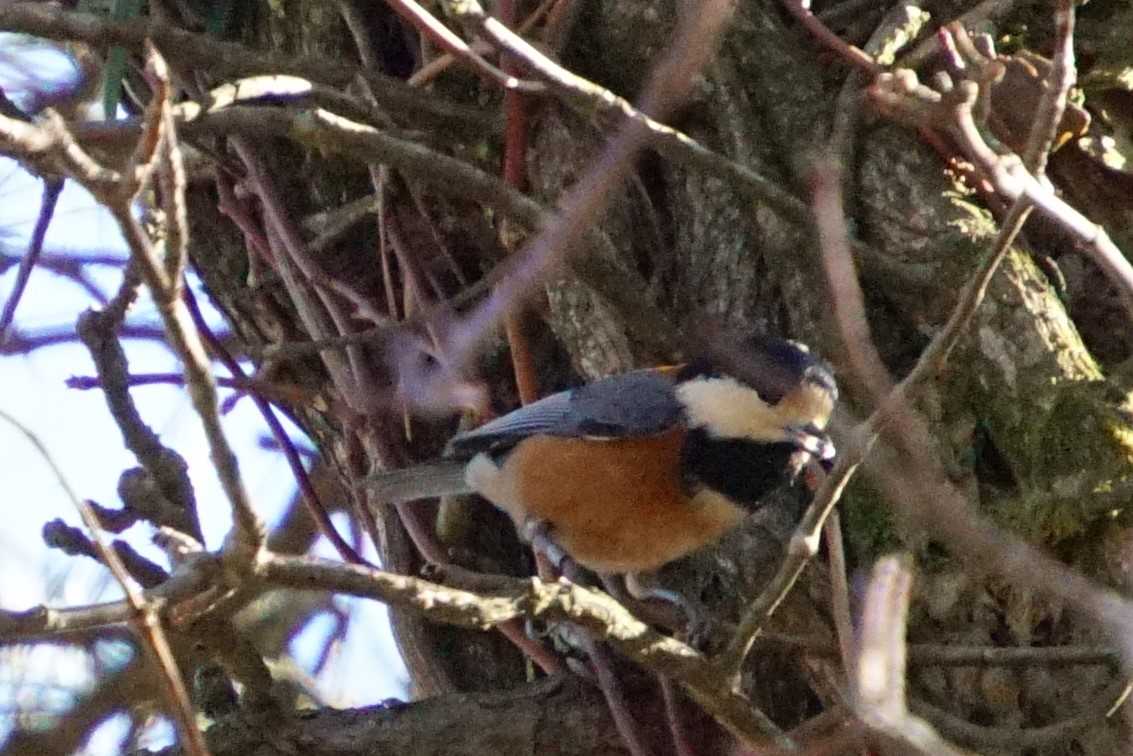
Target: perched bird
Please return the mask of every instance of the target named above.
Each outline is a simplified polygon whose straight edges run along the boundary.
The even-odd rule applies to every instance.
[[[717,540],[758,507],[764,495],[792,479],[810,458],[828,463],[835,451],[825,431],[838,394],[830,367],[800,343],[762,336],[709,351],[681,366],[631,372],[548,396],[453,438],[441,462],[383,473],[367,483],[378,499],[393,502],[458,493],[477,493],[508,513],[525,538],[540,532],[578,564],[601,573],[646,573]]]

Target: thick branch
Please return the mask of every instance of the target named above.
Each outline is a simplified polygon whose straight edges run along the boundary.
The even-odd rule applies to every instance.
[[[270,723],[250,724],[242,714],[220,722],[208,731],[208,742],[215,756],[234,756],[253,753],[268,756],[310,752],[315,743],[319,753],[333,753],[337,756],[362,756],[373,754],[480,756],[529,753],[544,756],[617,756],[626,753],[613,727],[598,691],[578,678],[551,678],[503,692],[445,695],[410,704],[395,701],[361,709],[338,710],[328,709],[283,717],[273,716]],[[175,749],[161,752],[167,756],[181,753]],[[133,756],[153,756],[151,751],[143,751]]]
[[[516,618],[529,617],[555,622],[571,622],[590,630],[625,656],[651,670],[679,681],[696,701],[743,741],[758,742],[778,730],[743,697],[732,690],[728,676],[717,672],[708,659],[685,644],[661,634],[634,618],[626,609],[605,594],[565,582],[550,584],[535,579],[525,580],[502,578],[491,581],[497,587],[477,594],[444,587],[415,578],[312,558],[301,559],[275,556],[262,558],[256,572],[260,579],[271,586],[316,589],[374,599],[427,612],[431,619],[470,628],[488,628]]]
[[[93,15],[65,11],[45,4],[7,3],[0,5],[0,29],[61,41],[79,41],[94,45],[118,45],[140,54],[148,38],[167,56],[184,66],[201,68],[218,77],[238,77],[262,74],[291,74],[339,88],[349,85],[360,75],[366,79],[379,103],[391,112],[404,116],[406,121],[454,125],[481,130],[490,122],[481,113],[446,102],[435,94],[421,92],[394,78],[333,61],[308,57],[257,52],[239,44],[220,41],[210,36],[195,34],[146,18],[117,22]]]

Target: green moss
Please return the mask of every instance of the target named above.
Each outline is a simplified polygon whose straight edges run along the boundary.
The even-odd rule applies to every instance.
[[[889,504],[883,500],[878,492],[859,478],[855,478],[844,493],[840,506],[844,535],[851,552],[860,559],[871,560],[874,556],[903,546]]]
[[[1008,434],[1018,484],[1019,495],[999,502],[992,510],[998,520],[1027,536],[1046,543],[1054,543],[1080,534],[1099,519],[1128,512],[1130,502],[1123,493],[1129,490],[1129,463],[1133,458],[1133,433],[1127,421],[1107,399],[1108,386],[1099,381],[1051,388],[1046,417],[1015,424]]]

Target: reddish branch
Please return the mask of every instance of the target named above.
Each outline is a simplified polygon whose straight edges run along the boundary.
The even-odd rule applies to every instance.
[[[949,547],[957,555],[1022,587],[1056,597],[1107,627],[1122,651],[1127,669],[1133,665],[1133,646],[1129,642],[1129,630],[1133,625],[1133,604],[1115,592],[1104,588],[974,513],[931,452],[935,445],[925,423],[909,403],[910,388],[940,367],[951,346],[965,331],[981,300],[989,269],[979,270],[965,289],[945,328],[936,336],[906,380],[895,387],[864,327],[865,314],[853,269],[844,267],[847,256],[837,166],[828,168],[816,203],[822,210],[816,214],[823,237],[823,251],[830,277],[841,275],[842,295],[834,298],[834,312],[850,356],[849,363],[877,409],[867,424],[858,429],[856,442],[845,448],[830,479],[841,486],[883,427],[894,454],[887,458],[873,457],[867,460],[873,481],[906,516]],[[900,86],[900,91],[924,104],[942,101],[915,86]],[[969,90],[951,104],[962,103],[969,109],[975,95]],[[1035,133],[1048,134],[1049,122],[1035,123]],[[1015,229],[1005,227],[997,244],[1009,240]],[[1071,27],[1064,15],[1058,29],[1066,35]],[[1062,3],[1062,14],[1071,12],[1069,1]],[[1065,50],[1069,40],[1061,38],[1059,48]],[[960,118],[970,122],[970,110]],[[963,124],[958,133],[966,133],[969,127]],[[946,108],[939,115],[957,112]]]
[[[876,63],[872,57],[857,47],[846,43],[832,31],[804,5],[803,0],[782,0],[783,5],[792,16],[814,37],[824,46],[836,53],[842,59],[871,76],[880,73],[884,68]]]
[[[543,88],[540,84],[522,81],[507,71],[501,71],[489,63],[458,36],[446,27],[434,16],[413,0],[388,0],[391,7],[400,15],[442,49],[456,58],[467,62],[487,79],[509,91],[541,92]]]
[[[526,189],[526,157],[528,142],[528,130],[527,107],[523,95],[514,90],[507,90],[504,95],[505,133],[503,175],[505,182],[522,192]],[[521,403],[527,405],[539,397],[539,386],[529,342],[523,328],[523,315],[526,309],[521,307],[508,312],[504,319],[505,331],[509,345],[516,383]],[[501,22],[509,28],[515,25],[515,0],[500,0],[497,9]],[[511,56],[505,53],[501,58],[503,69],[508,75],[517,76],[520,70]],[[510,249],[512,245],[508,243],[505,225],[505,245]]]
[[[1013,203],[1023,199],[1083,243],[1083,249],[1115,285],[1129,313],[1133,315],[1133,267],[1102,229],[1064,201],[1034,175],[1021,158],[1013,153],[998,154],[985,140],[979,128],[977,110],[982,92],[980,82],[963,79],[955,82],[942,79],[938,90],[922,84],[913,71],[898,68],[895,72],[880,74],[867,92],[882,113],[918,128],[944,129],[1002,198]],[[1059,78],[1051,83],[1055,99],[1044,98],[1047,112],[1037,113],[1044,130],[1035,138],[1043,145],[1053,127],[1047,121],[1063,91],[1073,79],[1072,49],[1060,42],[1054,74]],[[1058,27],[1063,34],[1072,32],[1072,17],[1069,11],[1061,11]],[[941,30],[944,35],[954,35],[959,39],[959,32]]]
[[[289,436],[276,416],[269,403],[256,392],[251,397],[283,454],[295,478],[304,502],[320,531],[330,542],[344,559],[355,564],[368,564],[338,532],[308,475],[302,459]],[[248,379],[240,365],[216,338],[209,328],[191,291],[186,289],[184,293],[186,302],[195,324],[212,351],[233,376],[233,384],[255,388],[259,382]]]

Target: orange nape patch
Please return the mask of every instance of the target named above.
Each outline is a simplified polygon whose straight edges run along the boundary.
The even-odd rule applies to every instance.
[[[547,522],[553,538],[577,563],[598,572],[619,573],[653,570],[714,541],[745,518],[745,511],[719,494],[706,490],[690,498],[682,488],[680,454],[684,431],[675,430],[654,437],[604,440],[536,436],[523,440],[507,457],[499,470],[485,470],[487,459],[472,462],[469,482],[496,505],[508,512],[518,526],[528,517]]]

